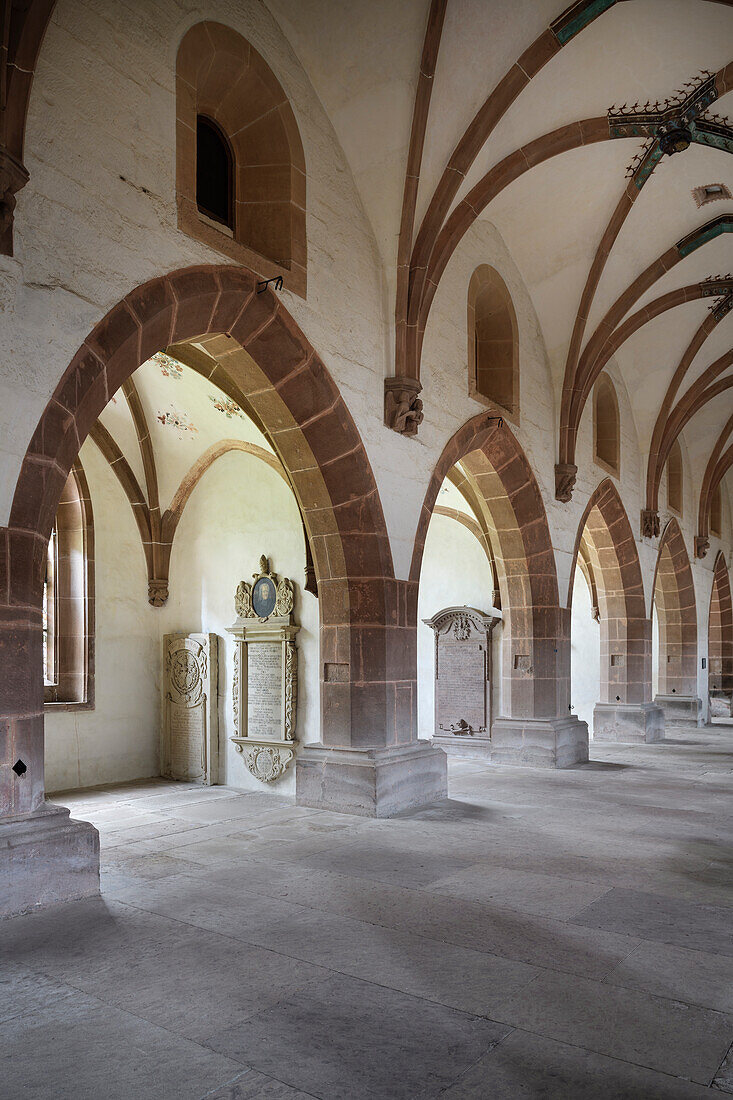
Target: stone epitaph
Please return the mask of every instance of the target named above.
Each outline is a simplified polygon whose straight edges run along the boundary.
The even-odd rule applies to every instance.
[[[218,715],[217,696],[218,674],[218,638],[215,634],[197,633],[172,633],[164,636],[164,662],[165,690],[163,724],[161,739],[161,775],[168,778],[211,785],[218,782]]]
[[[252,775],[265,782],[279,778],[293,759],[296,747],[297,669],[297,651],[294,641],[300,628],[293,621],[295,591],[293,582],[271,571],[268,558],[262,556],[258,573],[253,574],[253,583],[240,582],[235,595],[236,622],[227,630],[235,639],[233,697],[235,735],[231,739]]]
[[[449,754],[487,757],[491,756],[491,720],[492,716],[491,683],[492,668],[491,635],[502,614],[494,609],[486,614],[471,607],[450,607],[423,621],[435,632],[435,726],[433,742]]]

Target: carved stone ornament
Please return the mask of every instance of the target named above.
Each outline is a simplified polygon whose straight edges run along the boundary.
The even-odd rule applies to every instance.
[[[164,606],[167,601],[169,594],[168,580],[152,579],[148,581],[148,601],[151,606],[158,607]]]
[[[423,403],[418,396],[422,388],[421,383],[416,378],[398,377],[385,378],[384,424],[401,435],[416,436],[419,424],[424,420]]]
[[[243,755],[248,768],[252,775],[264,782],[270,782],[280,777],[294,757],[294,749],[286,747],[276,747],[268,745],[249,745],[240,743],[235,746],[237,751]]]
[[[659,537],[660,531],[660,517],[658,511],[651,509],[643,509],[641,512],[641,531],[642,537],[649,538],[655,538]]]
[[[695,536],[694,545],[695,558],[704,558],[706,555],[710,545],[710,539],[706,536]]]
[[[294,583],[288,578],[280,577],[270,569],[269,559],[264,555],[260,559],[259,572],[253,574],[253,584],[242,580],[237,587],[235,595],[235,611],[239,618],[255,618],[263,622],[275,617],[283,618],[291,616],[294,609]]]
[[[555,466],[555,498],[565,504],[571,500],[576,481],[578,469],[577,465],[569,463],[557,463]]]
[[[294,641],[300,627],[292,622],[295,599],[295,585],[289,578],[281,577],[271,570],[268,558],[262,555],[258,572],[253,575],[253,583],[239,582],[235,597],[236,622],[227,630],[235,639],[233,683],[234,736],[230,738],[252,775],[264,782],[270,782],[280,777],[295,756],[297,715],[298,653]]]

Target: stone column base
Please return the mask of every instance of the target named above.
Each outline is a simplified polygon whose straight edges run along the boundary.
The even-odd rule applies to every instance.
[[[362,750],[330,747],[320,744],[302,746],[296,760],[296,804],[305,806],[370,817],[388,817],[406,809],[420,807],[447,797],[447,760],[444,752],[425,741],[418,741],[402,746]]]
[[[46,802],[37,813],[23,817],[0,820],[0,918],[21,914],[35,909],[99,894],[99,833],[90,823],[71,819],[69,809]]]
[[[541,719],[497,718],[492,725],[492,763],[547,768],[564,768],[588,761],[588,726],[575,715],[564,717]]]
[[[733,697],[729,694],[718,691],[714,691],[710,693],[710,717],[731,717],[733,714]]]
[[[432,738],[432,744],[441,749],[449,756],[477,759],[489,761],[492,750],[491,738],[487,736],[468,736],[437,733]]]
[[[664,713],[662,708],[652,703],[631,704],[613,703],[599,703],[595,705],[593,721],[594,740],[627,743],[649,743],[661,740],[664,735]]]
[[[664,717],[665,726],[700,725],[702,721],[702,702],[700,698],[693,696],[686,696],[674,694],[655,695],[654,704],[662,709]]]

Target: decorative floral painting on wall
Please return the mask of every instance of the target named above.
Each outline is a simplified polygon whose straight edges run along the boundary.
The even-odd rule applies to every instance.
[[[161,425],[173,427],[178,430],[179,438],[183,439],[186,434],[191,438],[198,434],[198,430],[185,413],[180,412],[171,405],[168,410],[157,413],[157,419]]]
[[[166,377],[176,380],[180,380],[183,375],[183,366],[174,359],[163,352],[159,352],[152,355],[152,360],[158,364],[162,374]]]
[[[209,395],[209,398],[212,402],[217,410],[221,412],[229,419],[236,417],[246,419],[245,415],[237,404],[232,400],[220,394],[215,395]]]

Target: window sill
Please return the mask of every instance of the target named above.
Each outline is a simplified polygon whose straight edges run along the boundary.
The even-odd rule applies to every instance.
[[[248,269],[264,280],[282,276],[284,289],[302,298],[306,299],[307,283],[305,268],[294,260],[286,267],[259,255],[234,238],[229,228],[201,213],[192,201],[178,196],[178,226],[179,230]]]
[[[620,480],[620,467],[615,467],[598,456],[594,454],[593,463],[615,479]]]
[[[44,711],[90,711],[95,709],[94,703],[87,701],[44,701]]]
[[[488,398],[477,390],[473,383],[469,383],[469,388],[468,393],[469,397],[485,407],[492,410],[495,415],[500,416],[507,420],[516,427],[520,427],[520,419],[518,409],[516,412],[508,410],[496,402]]]

